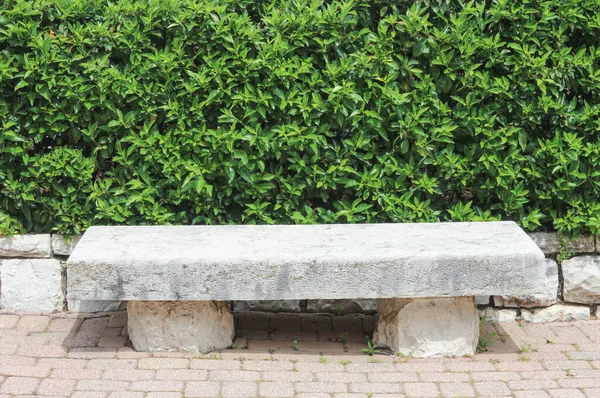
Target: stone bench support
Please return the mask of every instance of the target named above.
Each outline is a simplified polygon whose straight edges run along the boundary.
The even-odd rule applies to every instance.
[[[543,254],[531,239],[513,222],[476,223],[235,226],[90,227],[67,261],[68,300],[129,300],[130,336],[137,350],[196,349],[203,353],[230,345],[233,332],[233,320],[225,304],[216,302],[234,300],[375,299],[382,299],[379,312],[381,317],[375,341],[400,352],[420,356],[468,355],[473,353],[478,331],[473,295],[504,296],[543,293],[546,274]]]

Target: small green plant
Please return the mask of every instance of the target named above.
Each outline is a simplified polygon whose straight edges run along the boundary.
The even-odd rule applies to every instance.
[[[363,348],[362,351],[367,354],[367,355],[372,356],[376,354],[379,354],[380,352],[381,351],[376,348],[380,348],[375,344],[374,345],[371,341],[367,341],[367,348]]]
[[[555,341],[551,339],[547,339],[546,343],[549,344],[555,344]]]
[[[496,364],[500,363],[500,360],[493,358],[488,361],[492,364]]]
[[[527,362],[531,361],[531,358],[523,355],[522,354],[519,358],[519,361],[523,362]]]
[[[325,364],[329,361],[328,360],[326,357],[322,356],[320,358],[319,356],[318,362],[324,364]]]
[[[299,351],[300,347],[300,345],[298,341],[297,340],[293,340],[292,342],[292,346],[295,351]]]
[[[560,263],[571,258],[575,255],[574,251],[570,249],[569,245],[569,241],[565,239],[561,239],[560,242],[560,246],[559,250],[557,254],[557,261]]]
[[[380,363],[381,361],[381,360],[377,358],[369,357],[367,361],[370,363]]]
[[[273,347],[269,347],[267,351],[271,354],[273,354],[276,350],[277,349]]]
[[[339,364],[343,365],[347,365],[351,363],[351,361],[349,360],[342,360],[338,362],[340,363]]]
[[[519,351],[521,354],[529,352],[533,349],[532,348],[531,344],[524,344],[520,347]]]
[[[487,322],[487,316],[483,316],[480,323],[480,334],[476,350],[478,352],[486,352],[491,346],[496,339],[497,333],[493,332],[487,332],[485,329]]]

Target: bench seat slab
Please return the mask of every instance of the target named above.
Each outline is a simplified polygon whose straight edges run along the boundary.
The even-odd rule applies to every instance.
[[[374,335],[374,343],[382,347],[388,347],[393,351],[408,356],[420,358],[474,355],[479,337],[479,319],[475,303],[474,297],[455,297],[453,298],[431,298],[409,299],[398,298],[388,299],[380,299],[378,307],[379,319],[377,328]]]
[[[208,301],[128,301],[128,330],[129,336],[135,350],[144,352],[153,351],[178,351],[182,350],[201,353],[205,353],[226,348],[232,345],[234,336],[234,325],[233,316],[226,302]]]

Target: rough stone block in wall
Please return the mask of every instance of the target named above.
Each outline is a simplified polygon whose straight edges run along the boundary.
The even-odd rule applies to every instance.
[[[318,313],[320,312],[337,314],[342,315],[342,314],[365,313],[375,313],[377,310],[378,299],[340,299],[336,300],[324,299],[318,299],[316,300],[308,300],[307,307],[307,311]]]
[[[51,243],[51,236],[48,234],[29,234],[27,235],[16,235],[12,237],[0,236],[0,257],[38,258],[49,258],[52,256]]]
[[[562,270],[564,282],[563,292],[565,301],[569,302],[587,304],[600,304],[600,256],[578,256],[562,262]]]
[[[280,312],[300,312],[300,300],[256,300],[252,301],[233,301],[232,308],[234,312],[250,311]]]
[[[544,254],[550,254],[557,253],[561,250],[560,239],[556,233],[550,232],[535,232],[533,233],[529,233],[530,238],[540,247]],[[568,241],[567,249],[578,253],[591,253],[595,251],[596,247],[594,237],[590,236],[587,237],[583,237],[573,240]]]
[[[586,306],[564,305],[558,304],[546,308],[531,310],[522,309],[522,316],[524,321],[534,323],[561,322],[565,322],[585,320],[590,320],[590,308]]]
[[[494,296],[494,304],[499,307],[521,307],[525,308],[540,307],[545,307],[557,303],[557,298],[559,281],[558,274],[558,265],[554,260],[546,259],[546,279],[544,283],[545,292],[542,294],[537,294],[518,296]]]
[[[478,311],[480,318],[486,317],[486,322],[497,323],[507,323],[516,321],[517,312],[516,310],[506,309],[498,309],[490,307],[486,308]]]
[[[81,238],[81,236],[72,236],[69,240],[62,235],[56,234],[52,236],[52,248],[55,255],[61,255],[66,256],[70,255],[77,244]]]
[[[0,261],[0,279],[1,283],[0,308],[39,312],[50,312],[62,309],[63,296],[61,289],[61,262],[54,259],[11,259]]]
[[[113,312],[118,311],[121,303],[121,301],[112,301],[90,300],[70,300],[68,303],[68,310],[72,312],[92,313],[101,312]]]

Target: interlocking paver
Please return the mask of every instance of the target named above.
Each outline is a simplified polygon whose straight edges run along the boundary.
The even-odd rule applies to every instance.
[[[41,380],[36,378],[22,377],[8,377],[2,385],[0,389],[0,393],[11,394],[33,394],[36,390]]]
[[[277,316],[267,315],[272,330],[251,330],[246,333],[249,349],[232,349],[203,356],[179,352],[140,353],[125,346],[126,312],[108,315],[104,314],[77,317],[70,315],[0,315],[0,398],[10,397],[135,398],[258,397],[362,398],[506,396],[521,397],[600,397],[600,324],[599,320],[581,324],[526,325],[523,329],[516,324],[495,325],[504,342],[495,342],[490,351],[470,358],[422,359],[401,358],[388,355],[365,356],[361,350],[364,346],[362,333],[347,343],[348,352],[344,352],[339,331],[333,332],[330,326],[349,324],[351,330],[355,317],[340,319],[308,315],[308,328],[315,327],[323,318],[328,330],[302,332],[300,323],[281,326],[277,332],[273,326],[279,324]],[[293,349],[291,336],[300,342],[298,352]],[[520,354],[520,348],[530,344],[531,351]]]
[[[40,384],[37,390],[37,395],[45,395],[68,396],[74,391],[75,381],[70,379],[44,379]]]

